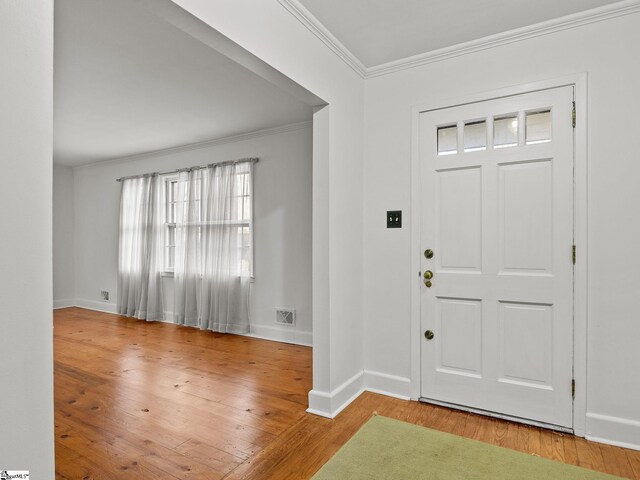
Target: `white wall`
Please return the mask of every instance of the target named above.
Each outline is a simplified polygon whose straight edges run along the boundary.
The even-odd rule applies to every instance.
[[[0,292],[0,332],[1,346],[0,379],[2,390],[0,397],[0,465],[2,469],[30,470],[32,478],[53,479],[54,475],[52,332],[52,243],[51,239],[52,153],[53,6],[52,0],[25,0],[0,3],[0,137],[0,155],[3,178],[0,190],[0,203],[5,206],[2,216],[3,232],[0,242]]]
[[[542,36],[370,79],[366,82],[364,276],[365,369],[393,376],[396,381],[387,384],[405,396],[410,374],[410,330],[410,283],[421,266],[410,264],[411,107],[506,87],[588,72],[588,300],[587,435],[640,446],[640,384],[636,373],[640,365],[640,323],[637,316],[640,311],[640,278],[634,252],[640,242],[640,224],[638,220],[640,161],[638,153],[640,65],[637,48],[640,43],[640,14],[634,14]],[[403,209],[406,221],[403,229],[387,230],[384,223],[385,210]]]
[[[309,122],[230,142],[220,142],[204,148],[186,149],[93,164],[75,168],[75,210],[76,304],[115,312],[117,275],[119,198],[120,184],[114,180],[122,176],[180,168],[248,157],[259,157],[260,161],[255,167],[254,190],[255,279],[251,287],[251,331],[258,336],[297,343],[311,344],[311,238],[312,128]],[[275,307],[294,307],[298,318],[294,327],[275,325]],[[167,301],[167,314],[170,319],[172,307],[173,280],[166,277],[164,284]],[[101,302],[100,290],[110,291],[110,302]]]
[[[326,150],[328,156],[314,159],[314,212],[322,212],[322,218],[314,222],[313,242],[314,256],[320,251],[327,267],[321,270],[315,267],[313,288],[314,306],[314,345],[314,389],[310,394],[310,409],[321,414],[332,416],[363,387],[363,357],[362,276],[363,204],[362,161],[364,81],[281,5],[275,1],[238,0],[231,2],[211,2],[207,0],[174,0],[175,4],[181,6],[212,27],[327,102],[329,106],[316,113],[316,120],[322,120],[323,126],[313,134],[321,135],[326,130],[327,145],[318,148],[318,152]],[[321,185],[316,179],[327,179]],[[315,329],[322,329],[320,336]]]
[[[56,165],[53,168],[53,305],[55,309],[73,305],[75,297],[74,244],[74,187],[73,170],[68,167]]]
[[[310,409],[330,416],[363,387],[378,384],[389,393],[405,395],[410,375],[410,214],[411,106],[582,72],[589,73],[589,296],[588,433],[637,444],[640,396],[638,384],[628,372],[640,364],[633,340],[640,337],[640,324],[632,319],[640,304],[634,292],[640,285],[633,263],[628,261],[640,236],[634,208],[640,197],[634,180],[640,167],[633,154],[637,125],[638,97],[635,90],[640,75],[635,48],[639,41],[638,15],[618,18],[489,49],[367,80],[363,81],[278,3],[243,0],[232,2],[209,2],[205,0],[174,0],[178,4],[330,104],[316,113],[314,131],[330,141],[314,143],[314,151],[321,154],[314,163],[314,329],[321,332],[314,345],[314,390],[310,395]],[[405,210],[405,229],[385,230],[383,213],[389,208]],[[110,223],[116,216],[105,212]]]

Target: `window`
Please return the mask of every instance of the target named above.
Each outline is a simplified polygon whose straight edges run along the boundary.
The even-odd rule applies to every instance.
[[[470,152],[486,150],[487,138],[487,128],[485,120],[479,120],[477,121],[465,122],[464,127],[464,152]]]
[[[449,155],[457,153],[457,124],[439,127],[438,126],[437,133],[437,141],[438,155]]]
[[[450,155],[521,146],[528,146],[552,142],[552,110],[548,107],[527,111],[514,112],[486,118],[447,123],[436,128],[437,156]],[[458,148],[461,141],[461,149]]]
[[[518,118],[517,113],[513,115],[503,116],[494,118],[494,148],[500,148],[513,147],[518,145]]]
[[[223,185],[219,188],[230,188],[230,195],[223,200],[206,198],[202,201],[202,192],[209,192],[210,183],[226,182],[222,177],[203,168],[188,178],[176,175],[165,176],[164,191],[165,214],[164,223],[164,271],[169,272],[175,271],[177,235],[181,235],[181,228],[191,229],[196,233],[189,236],[191,242],[200,245],[214,237],[222,229],[231,229],[231,235],[236,237],[230,243],[236,251],[228,252],[237,264],[233,269],[242,277],[253,277],[253,228],[251,163],[236,164],[230,185]]]
[[[547,109],[545,110],[530,112],[526,112],[526,145],[546,143],[551,141],[552,124],[551,109]]]
[[[245,164],[245,168],[238,169],[235,178],[235,191],[234,200],[236,203],[235,210],[236,214],[231,216],[237,218],[236,222],[238,239],[239,250],[238,254],[241,264],[241,276],[246,276],[253,277],[253,226],[252,199],[251,194],[252,190],[250,170],[250,164]],[[229,223],[234,224],[233,218]]]
[[[176,237],[176,219],[177,187],[178,181],[177,176],[168,176],[165,180],[165,216],[164,223],[165,227],[164,232],[164,270],[170,272],[174,271],[175,265]]]

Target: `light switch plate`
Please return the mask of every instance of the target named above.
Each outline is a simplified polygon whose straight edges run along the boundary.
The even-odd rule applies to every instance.
[[[402,228],[402,210],[395,210],[393,211],[387,211],[387,228]]]

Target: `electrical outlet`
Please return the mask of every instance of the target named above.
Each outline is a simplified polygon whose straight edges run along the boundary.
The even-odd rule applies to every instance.
[[[109,292],[105,290],[102,290],[101,292],[101,296],[103,301],[109,301]]]

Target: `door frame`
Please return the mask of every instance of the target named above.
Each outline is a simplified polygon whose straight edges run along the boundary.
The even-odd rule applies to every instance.
[[[566,86],[573,86],[576,106],[576,126],[574,132],[574,243],[577,247],[574,274],[573,365],[575,384],[575,397],[573,403],[573,430],[575,435],[584,437],[586,433],[587,331],[588,300],[587,295],[588,270],[587,225],[587,159],[587,91],[588,79],[587,72],[543,81],[505,87],[491,91],[472,94],[440,100],[435,98],[426,103],[413,106],[411,110],[411,254],[410,262],[411,282],[411,322],[410,349],[411,361],[410,394],[412,400],[418,400],[421,395],[421,381],[420,342],[422,338],[420,317],[422,284],[419,275],[421,267],[421,213],[420,209],[421,195],[419,141],[419,119],[421,112],[451,107]]]

